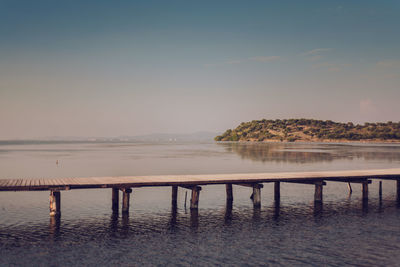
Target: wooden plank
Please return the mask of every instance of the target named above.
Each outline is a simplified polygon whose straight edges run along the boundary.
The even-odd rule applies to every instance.
[[[58,180],[56,179],[51,179],[51,184],[54,186],[58,186]]]
[[[20,186],[27,187],[28,187],[30,182],[30,179],[24,179],[24,183]]]
[[[41,186],[45,186],[49,187],[52,185],[49,183],[49,179],[41,179]]]
[[[7,179],[4,184],[3,186],[6,187],[8,187],[9,184],[12,183],[12,179]]]
[[[18,179],[17,183],[16,183],[15,187],[21,187],[21,184],[25,181],[22,179]]]
[[[34,179],[33,182],[33,187],[37,187],[40,186],[40,179]]]
[[[79,181],[75,178],[64,178],[63,180],[62,178],[61,184],[64,185],[70,185],[70,186],[74,185],[78,185],[79,183]]]
[[[9,183],[7,185],[8,187],[12,187],[15,186],[15,185],[17,181],[17,179],[11,179]]]
[[[5,186],[7,184],[8,180],[4,179],[1,179],[0,182],[0,187],[3,186]]]
[[[19,180],[18,179],[14,179],[9,182],[11,183],[7,185],[10,187],[15,187],[17,184]]]
[[[35,181],[36,183],[35,179],[31,179],[30,183],[30,187],[34,187],[35,185]]]

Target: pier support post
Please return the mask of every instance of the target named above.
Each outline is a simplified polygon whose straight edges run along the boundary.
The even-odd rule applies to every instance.
[[[379,198],[382,199],[382,181],[379,181]]]
[[[112,188],[112,210],[114,213],[118,213],[119,209],[119,189],[117,188]]]
[[[192,188],[191,203],[190,208],[193,209],[198,209],[199,197],[201,189],[201,187],[199,186],[195,186]]]
[[[280,200],[280,182],[274,182],[274,200],[276,201]]]
[[[50,216],[60,216],[61,214],[61,209],[60,211],[61,205],[61,196],[59,191],[50,191]]]
[[[226,188],[227,202],[232,202],[233,200],[233,191],[232,184],[226,184]]]
[[[171,203],[173,207],[177,207],[177,202],[178,190],[178,186],[172,186],[172,198]]]
[[[260,184],[254,184],[253,187],[253,206],[257,208],[261,206],[261,192],[262,184],[260,187]]]
[[[121,190],[123,191],[123,192],[122,209],[122,213],[129,213],[130,199],[130,194],[132,193],[132,189],[130,188],[125,188]]]
[[[368,180],[364,181],[362,183],[362,198],[363,200],[367,200],[368,198]]]
[[[322,202],[323,198],[323,183],[324,185],[323,181],[319,181],[315,182],[315,188],[314,201],[317,202]]]
[[[400,179],[398,179],[397,181],[396,179],[397,189],[397,201],[400,202]]]
[[[352,188],[350,182],[348,182],[349,194],[352,194]]]

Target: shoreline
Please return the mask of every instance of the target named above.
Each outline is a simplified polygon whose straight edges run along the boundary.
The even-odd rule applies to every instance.
[[[342,143],[349,144],[347,143],[362,144],[400,144],[400,140],[373,140],[375,141],[369,140],[361,140],[357,141],[349,140],[298,140],[294,141],[280,140],[265,140],[261,141],[253,140],[239,140],[237,141],[215,141],[218,143],[325,143],[338,144]]]

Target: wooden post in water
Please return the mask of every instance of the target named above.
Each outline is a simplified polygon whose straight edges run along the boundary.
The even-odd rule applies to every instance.
[[[397,201],[400,202],[400,179],[398,179],[397,181],[396,179],[397,187]]]
[[[314,201],[317,202],[321,202],[322,204],[323,198],[323,181],[318,181],[316,182],[315,183],[315,188]]]
[[[172,203],[171,203],[173,207],[176,207],[177,205],[178,188],[178,186],[172,186]]]
[[[379,181],[379,198],[382,199],[382,181]]]
[[[233,200],[233,191],[232,184],[226,184],[226,190],[227,198],[227,202],[232,202]]]
[[[280,182],[274,182],[274,200],[276,201],[280,200]]]
[[[193,209],[198,209],[199,197],[201,189],[201,187],[199,186],[195,186],[192,188],[191,203],[190,208]]]
[[[349,194],[352,194],[352,188],[350,182],[348,182]]]
[[[253,206],[257,208],[261,206],[261,192],[262,184],[260,187],[260,184],[254,184],[253,187]]]
[[[130,193],[132,193],[132,189],[130,188],[125,188],[121,190],[123,191],[123,192],[122,209],[122,213],[129,213],[130,199]]]
[[[362,183],[362,198],[363,200],[367,200],[368,198],[368,180],[364,181]]]
[[[119,209],[119,188],[112,188],[112,210],[114,213],[118,213]]]
[[[50,216],[60,216],[61,214],[61,209],[60,211],[61,205],[61,199],[60,192],[58,191],[50,191]]]

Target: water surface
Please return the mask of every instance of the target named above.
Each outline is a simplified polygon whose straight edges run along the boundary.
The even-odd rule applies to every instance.
[[[103,265],[137,266],[142,265],[230,265],[234,266],[253,265],[305,265],[322,266],[364,265],[396,266],[400,260],[398,253],[400,246],[400,209],[396,201],[395,182],[383,181],[383,199],[378,198],[378,181],[370,185],[370,197],[367,205],[361,201],[361,186],[354,183],[352,196],[348,194],[347,184],[330,182],[324,188],[324,204],[315,206],[313,200],[314,187],[309,185],[282,183],[281,188],[281,199],[278,203],[273,200],[273,184],[266,184],[262,192],[262,207],[254,210],[250,198],[251,190],[245,187],[234,186],[234,201],[232,206],[225,202],[225,187],[220,185],[203,186],[200,197],[200,206],[197,213],[185,208],[185,193],[189,201],[190,192],[185,189],[179,189],[177,209],[171,207],[171,189],[167,187],[134,189],[132,195],[132,206],[128,216],[116,215],[111,213],[111,189],[62,191],[62,216],[60,220],[48,218],[48,192],[0,192],[0,265],[36,266]],[[400,145],[336,144],[280,144],[222,143],[191,143],[57,142],[0,142],[0,178],[37,177],[70,177],[169,174],[192,174],[254,172],[340,170],[353,169],[399,168],[400,160]]]

